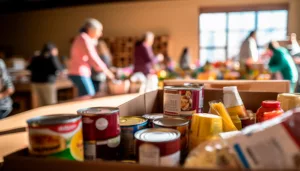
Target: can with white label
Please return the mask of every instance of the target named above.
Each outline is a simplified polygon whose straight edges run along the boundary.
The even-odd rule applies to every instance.
[[[77,113],[82,116],[83,128],[83,137],[84,141],[92,141],[107,140],[111,138],[114,138],[120,135],[119,113],[119,109],[118,108],[108,107],[94,107],[92,108],[87,108],[78,110]]]
[[[204,100],[203,86],[201,85],[196,85],[190,86],[192,85],[188,85],[186,86],[166,86],[164,89],[164,114],[169,115],[186,115],[190,116],[195,113],[201,113],[203,109],[203,98]]]
[[[137,158],[138,162],[143,165],[160,166],[178,166],[180,162],[180,150],[181,146],[180,139],[180,132],[176,130],[167,128],[151,128],[147,129],[141,130],[135,133],[136,144]]]

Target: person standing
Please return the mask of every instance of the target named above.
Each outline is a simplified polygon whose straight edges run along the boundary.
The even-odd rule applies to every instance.
[[[36,95],[39,106],[42,106],[49,105],[57,103],[57,92],[55,84],[58,73],[63,70],[62,64],[60,62],[58,58],[58,50],[56,46],[52,43],[49,43],[45,44],[40,54],[39,55],[32,58],[27,68],[31,73],[31,81],[32,85],[31,88],[33,94]]]
[[[180,55],[180,60],[179,65],[180,63],[180,68],[185,71],[188,70],[190,70],[190,59],[191,57],[189,52],[189,48],[187,47],[185,47],[182,52],[181,57]]]
[[[151,73],[154,69],[154,65],[162,61],[163,61],[164,57],[161,54],[156,57],[155,56],[152,49],[152,46],[154,42],[154,35],[152,32],[148,32],[144,34],[141,41],[137,42],[134,53],[134,72],[140,72],[144,74],[146,76]]]
[[[258,56],[258,52],[256,40],[256,31],[251,31],[249,35],[243,42],[240,49],[239,57],[240,67],[243,69],[247,68],[247,65],[250,61],[250,63],[255,62],[257,62],[259,57]]]
[[[0,59],[0,119],[2,119],[9,115],[12,110],[12,107],[13,103],[11,98],[10,97],[14,92],[14,87],[10,77],[7,71],[6,65],[2,59]]]
[[[73,41],[70,54],[71,56],[69,63],[69,77],[78,89],[78,95],[81,96],[89,95],[91,96],[95,95],[95,89],[92,82],[91,75],[91,68],[94,68],[98,72],[103,72],[109,79],[114,79],[114,75],[108,68],[99,56],[96,49],[96,45],[98,40],[102,35],[103,27],[99,21],[95,19],[87,19],[80,31],[80,33]]]
[[[280,46],[278,42],[274,41],[270,42],[268,48],[272,53],[272,56],[269,62],[268,67],[269,65],[269,70],[274,73],[275,72],[280,72],[285,80],[289,80],[290,82],[290,91],[292,94],[295,90],[295,87],[298,80],[298,74],[296,66],[292,58],[289,53],[285,48],[281,47]]]
[[[112,67],[112,61],[111,54],[106,44],[103,40],[100,40],[98,43],[97,48],[98,54],[103,62],[105,63],[108,68]],[[95,69],[92,68],[92,81],[96,92],[102,91],[101,90],[101,84],[105,83],[106,81],[106,75],[102,72],[96,72]]]

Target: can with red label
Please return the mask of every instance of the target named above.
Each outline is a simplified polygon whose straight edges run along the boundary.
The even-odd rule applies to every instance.
[[[38,156],[46,156],[59,158],[64,159],[83,161],[83,148],[82,127],[81,116],[77,116],[73,114],[62,114],[60,115],[49,115],[36,117],[31,119],[27,120],[28,127],[29,141],[29,150],[30,154]]]
[[[108,107],[94,107],[92,108],[87,108],[78,110],[77,113],[82,116],[83,128],[83,135],[84,141],[90,141],[107,140],[111,138],[114,138],[120,135],[119,114],[119,110],[118,108]]]
[[[179,131],[181,135],[180,137],[181,147],[181,152],[182,158],[186,157],[188,152],[188,146],[189,136],[188,138],[189,132],[189,121],[183,118],[178,117],[175,117],[171,118],[162,118],[154,120],[153,123],[155,128],[169,128],[174,129]]]
[[[154,127],[153,122],[153,120],[163,118],[164,116],[164,114],[160,113],[153,113],[151,114],[147,114],[143,115],[143,119],[144,118],[148,120],[148,128],[153,128]]]
[[[120,136],[116,136],[118,137],[107,139],[109,140],[90,141],[85,141],[84,144],[84,156],[85,160],[119,160],[120,155],[119,150],[120,152]]]
[[[180,161],[180,132],[176,130],[172,129],[164,128],[151,128],[147,129],[141,130],[135,133],[136,144],[137,158],[138,162],[143,165],[160,166],[178,166]]]
[[[203,86],[201,85],[189,85],[185,86],[166,86],[164,89],[164,114],[169,115],[186,115],[190,116],[195,113],[201,113],[203,110],[203,103],[204,95]]]

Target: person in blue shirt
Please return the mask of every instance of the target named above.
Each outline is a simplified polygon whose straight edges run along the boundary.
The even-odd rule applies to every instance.
[[[269,70],[274,73],[275,72],[280,72],[285,80],[289,80],[290,82],[290,91],[292,94],[295,90],[295,87],[298,80],[298,72],[296,66],[296,65],[293,60],[287,49],[280,46],[278,42],[274,41],[272,41],[269,45],[268,47],[272,52],[273,53],[268,65],[269,66]]]

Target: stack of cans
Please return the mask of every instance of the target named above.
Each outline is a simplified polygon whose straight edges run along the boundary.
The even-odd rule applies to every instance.
[[[104,107],[95,107],[93,108],[87,108],[78,110],[77,113],[82,116],[83,130],[84,152],[84,160],[96,160],[98,159],[103,160],[120,160],[120,153],[119,155],[120,148],[120,133],[119,116],[119,112],[118,108]]]

